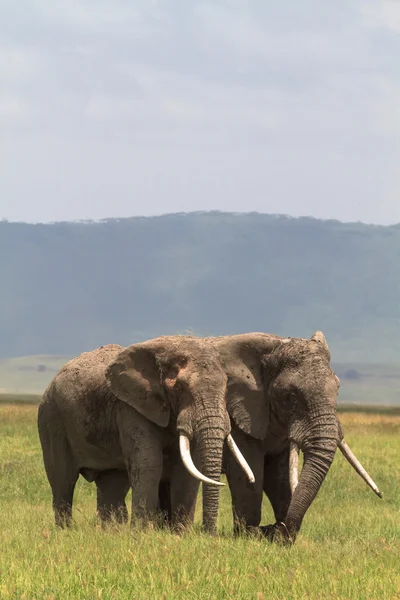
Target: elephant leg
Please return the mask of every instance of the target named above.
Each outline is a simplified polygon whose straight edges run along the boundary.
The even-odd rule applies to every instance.
[[[232,436],[253,472],[255,479],[255,483],[250,483],[247,479],[243,471],[230,451],[225,448],[224,457],[224,461],[227,478],[232,498],[232,505],[234,529],[234,535],[240,534],[243,530],[251,532],[258,528],[261,518],[263,483],[264,453],[261,441],[251,438],[236,428],[232,432]]]
[[[159,516],[158,507],[159,487],[162,476],[163,466],[163,447],[164,437],[160,428],[129,407],[122,406],[118,416],[118,421],[122,451],[124,456],[129,479],[129,483],[132,489],[132,506],[131,525],[144,524]],[[131,420],[134,415],[134,421]]]
[[[285,520],[288,509],[291,499],[291,494],[289,478],[289,447],[277,455],[266,456],[264,462],[264,491],[268,498],[272,506],[274,513],[276,522],[281,522]]]
[[[158,496],[159,500],[158,507],[162,514],[164,522],[169,523],[171,522],[172,515],[171,502],[171,488],[170,481],[161,481],[159,485],[159,489]]]
[[[125,502],[125,498],[129,490],[130,485],[127,471],[115,470],[109,470],[100,473],[96,479],[97,493],[97,511],[103,525],[113,519],[120,524],[128,522],[128,512]]]
[[[69,527],[71,523],[73,498],[75,487],[79,474],[78,470],[67,460],[67,464],[59,464],[57,470],[49,476],[49,479],[52,490],[53,498],[53,506],[56,525],[60,527]]]
[[[68,441],[64,433],[62,425],[53,418],[53,423],[54,427],[51,429],[44,423],[40,421],[39,432],[42,447],[44,464],[49,483],[51,487],[53,500],[53,507],[56,525],[60,527],[66,527],[70,526],[72,515],[72,510],[73,496],[76,483],[79,476],[79,470],[75,463]],[[46,410],[42,407],[42,413]]]
[[[128,462],[128,469],[130,484],[132,488],[132,513],[131,522],[134,527],[135,522],[148,522],[154,519],[159,520],[157,515],[159,506],[158,500],[159,492],[159,486],[162,474],[162,452],[159,453],[158,461],[154,455],[150,461],[146,453],[138,452],[133,459],[132,456]]]
[[[198,494],[199,486],[199,481],[192,476],[186,469],[178,455],[171,473],[171,523],[173,528],[178,529],[184,528],[193,525]],[[194,452],[193,457],[196,461]]]
[[[56,525],[60,527],[70,527],[72,516],[72,510],[73,496],[76,483],[78,477],[78,473],[71,474],[65,481],[61,482],[61,478],[56,481],[51,483],[53,495],[53,506]]]

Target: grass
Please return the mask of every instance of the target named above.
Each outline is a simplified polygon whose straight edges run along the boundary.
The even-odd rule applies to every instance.
[[[199,532],[200,502],[194,531],[180,536],[165,531],[131,532],[128,526],[101,529],[95,519],[95,487],[82,480],[78,481],[74,506],[75,524],[69,531],[59,531],[54,527],[49,486],[44,473],[36,428],[36,406],[0,404],[0,478],[2,482],[0,498],[0,599],[26,600],[119,599],[256,599],[400,599],[400,474],[398,459],[400,452],[400,416],[393,414],[344,413],[341,418],[347,441],[384,492],[384,501],[379,500],[352,471],[339,453],[319,494],[306,516],[296,544],[289,549],[254,539],[232,537],[229,489],[222,489],[218,538],[211,538]],[[272,522],[271,512],[266,502],[263,513],[263,523]]]

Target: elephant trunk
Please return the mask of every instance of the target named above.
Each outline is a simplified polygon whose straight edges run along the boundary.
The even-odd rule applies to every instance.
[[[225,485],[219,481],[222,469],[223,452],[225,440],[229,449],[234,455],[250,482],[254,484],[254,475],[234,441],[230,433],[231,428],[229,416],[226,409],[225,395],[226,389],[226,377],[224,381],[225,386],[221,389],[215,378],[206,373],[203,376],[201,390],[194,394],[194,404],[184,407],[180,412],[177,419],[177,429],[179,433],[179,444],[181,457],[186,468],[194,477],[203,482],[203,528],[210,533],[216,533],[219,498],[219,487]],[[199,469],[194,465],[191,454],[191,449],[195,450],[196,456],[199,460]]]
[[[285,520],[286,527],[293,542],[301,526],[304,516],[318,492],[335,456],[338,440],[338,428],[335,414],[316,418],[317,424],[313,424],[308,430],[304,432],[302,440],[296,440],[304,455],[304,465],[298,482],[293,470],[297,467],[294,455],[297,451],[296,443],[291,445],[290,481],[292,490],[292,496]]]
[[[203,428],[198,434],[197,441],[199,455],[202,471],[206,477],[215,482],[219,482],[222,469],[222,464],[223,450],[226,433],[220,429],[212,427]],[[203,527],[208,533],[215,534],[217,529],[217,523],[219,500],[219,488],[209,483],[204,483],[202,491]]]
[[[195,477],[203,482],[203,526],[206,531],[212,533],[216,533],[219,498],[219,487],[224,484],[219,481],[222,469],[223,449],[226,437],[230,434],[230,423],[225,404],[225,389],[219,395],[211,385],[208,394],[204,392],[196,398],[194,406],[182,410],[177,419],[177,427],[180,439],[180,449],[182,460],[187,470]],[[192,460],[191,450],[196,461],[197,469]]]
[[[190,447],[190,441],[188,437],[184,434],[180,434],[179,441],[180,452],[182,460],[186,468],[191,475],[200,481],[216,486],[224,486],[224,484],[218,481],[215,481],[209,478],[204,475],[198,470],[194,464],[191,454]]]

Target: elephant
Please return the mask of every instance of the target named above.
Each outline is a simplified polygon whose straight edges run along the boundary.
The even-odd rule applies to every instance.
[[[203,527],[208,533],[215,534],[218,508],[220,477],[224,444],[233,452],[251,482],[254,478],[230,434],[231,425],[225,402],[227,377],[222,367],[218,353],[209,341],[192,336],[164,336],[126,347],[112,344],[82,354],[64,365],[45,391],[38,410],[38,428],[46,473],[51,487],[56,524],[62,527],[70,525],[74,490],[79,474],[97,486],[97,510],[103,524],[115,517],[119,522],[127,522],[128,516],[125,500],[128,489],[132,488],[132,524],[149,521],[160,509],[167,512],[170,523],[184,526],[193,522],[199,481],[203,481]],[[193,458],[200,463],[201,472],[196,468]],[[163,504],[167,489],[169,498]]]
[[[229,454],[224,453],[224,467],[231,492],[235,535],[242,531],[259,531],[270,540],[279,539],[287,544],[295,541],[305,515],[320,488],[333,460],[337,447],[378,496],[382,497],[381,492],[346,444],[336,410],[337,398],[340,382],[330,365],[330,352],[323,332],[317,331],[310,339],[284,338],[263,333],[252,333],[208,338],[219,354],[227,378],[227,408],[232,424],[232,435],[255,476],[255,484],[248,484]],[[273,507],[276,523],[259,528],[263,490]],[[298,478],[298,449],[303,451],[304,463],[300,478]]]

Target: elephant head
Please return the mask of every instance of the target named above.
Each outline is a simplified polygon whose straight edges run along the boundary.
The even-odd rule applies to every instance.
[[[272,538],[278,530],[293,541],[300,528],[304,516],[319,490],[332,462],[338,447],[356,470],[377,494],[381,496],[377,487],[346,444],[336,412],[337,396],[340,383],[330,365],[330,352],[323,333],[317,332],[309,339],[285,338],[259,333],[240,335],[217,339],[215,345],[218,349],[228,378],[228,410],[238,428],[254,438],[265,440],[267,452],[276,453],[289,446],[290,452],[287,468],[292,494],[284,523],[267,528],[267,534]],[[298,449],[303,451],[304,463],[300,478],[298,478]]]
[[[203,491],[203,525],[208,532],[215,532],[218,509],[218,486],[225,485],[219,481],[221,472],[223,447],[225,440],[243,467],[250,481],[254,481],[253,474],[230,436],[230,421],[225,402],[227,377],[222,367],[218,354],[211,344],[199,338],[184,336],[165,336],[142,343],[135,344],[122,351],[108,368],[106,375],[112,393],[120,400],[131,406],[149,420],[162,428],[171,427],[179,432],[179,444],[182,461],[187,469],[192,475],[206,484]],[[200,460],[201,472],[194,465],[190,450],[191,445],[195,446]]]

